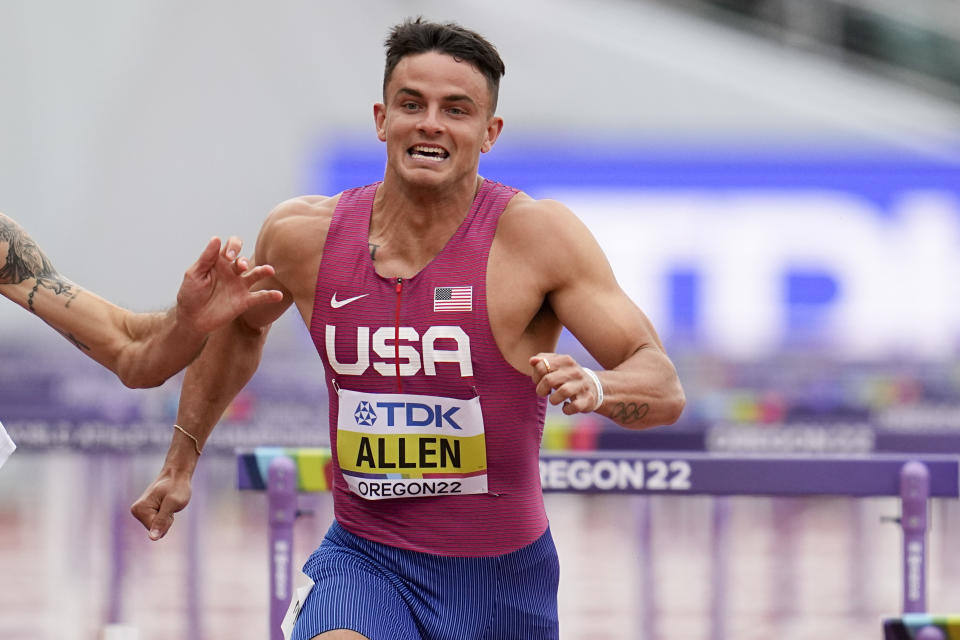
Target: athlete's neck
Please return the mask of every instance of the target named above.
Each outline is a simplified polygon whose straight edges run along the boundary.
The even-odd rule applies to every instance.
[[[426,227],[453,220],[457,224],[463,220],[469,211],[484,178],[475,174],[452,185],[426,185],[414,184],[396,177],[388,171],[376,193],[373,209],[372,231],[381,218],[386,219],[398,218],[413,227]]]
[[[367,242],[378,247],[374,260],[378,263],[377,270],[381,275],[394,276],[408,276],[418,272],[438,254],[454,234],[469,213],[482,180],[478,175],[469,184],[469,189],[446,190],[402,189],[395,188],[386,178],[375,194]]]

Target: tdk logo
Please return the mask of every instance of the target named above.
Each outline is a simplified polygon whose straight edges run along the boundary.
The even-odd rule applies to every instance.
[[[354,416],[358,425],[365,426],[373,426],[376,421],[377,417],[376,413],[370,403],[366,401],[360,401],[354,413]]]
[[[414,402],[376,402],[376,408],[384,412],[387,427],[419,427],[434,426],[439,429],[445,426],[458,430],[462,430],[461,426],[455,421],[454,416],[461,408],[456,406],[445,409],[442,405],[436,404],[431,405]],[[360,426],[374,426],[378,418],[377,412],[369,402],[361,400],[353,415]]]

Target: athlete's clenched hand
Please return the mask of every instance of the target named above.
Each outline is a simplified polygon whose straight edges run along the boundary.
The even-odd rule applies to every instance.
[[[172,525],[175,513],[183,509],[189,501],[192,494],[190,474],[179,474],[162,470],[158,477],[131,507],[131,513],[147,529],[152,540],[158,540],[164,536]]]
[[[598,406],[600,391],[597,382],[575,359],[566,354],[548,353],[539,353],[530,358],[529,362],[533,370],[532,378],[536,386],[536,393],[541,396],[548,396],[552,405],[562,405],[562,411],[568,415],[593,412]]]

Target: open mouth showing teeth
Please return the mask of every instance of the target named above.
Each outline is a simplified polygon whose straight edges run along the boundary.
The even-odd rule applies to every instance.
[[[440,161],[448,157],[449,153],[440,147],[420,145],[416,145],[409,150],[407,154],[416,159],[422,159],[436,161]]]

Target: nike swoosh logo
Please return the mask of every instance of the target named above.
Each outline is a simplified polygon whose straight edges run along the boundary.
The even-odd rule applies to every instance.
[[[334,293],[331,299],[330,304],[332,308],[336,309],[355,301],[365,297],[370,294],[364,294],[342,300],[337,300],[336,295],[338,294]]]

